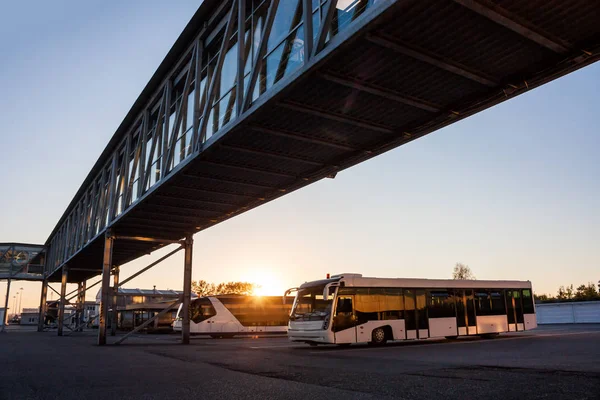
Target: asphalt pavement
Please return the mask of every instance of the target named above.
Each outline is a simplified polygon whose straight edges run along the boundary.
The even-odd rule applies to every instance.
[[[0,335],[0,399],[295,399],[600,399],[600,325],[547,325],[530,332],[505,334],[494,339],[464,338],[452,341],[437,340],[397,342],[380,347],[357,345],[348,347],[326,346],[312,347],[303,344],[289,343],[285,337],[216,339],[194,337],[190,346],[182,346],[177,335],[138,335],[118,346],[96,347],[94,331],[73,334],[67,337],[57,337],[55,332],[10,331]]]

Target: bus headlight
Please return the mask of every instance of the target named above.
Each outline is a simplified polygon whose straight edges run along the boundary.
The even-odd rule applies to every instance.
[[[325,330],[328,328],[329,322],[329,316],[326,316],[323,323],[322,329]]]

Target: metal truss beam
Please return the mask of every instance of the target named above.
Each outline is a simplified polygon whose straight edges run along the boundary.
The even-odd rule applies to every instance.
[[[280,0],[271,0],[263,30],[257,51],[253,61],[249,82],[245,92],[243,105],[242,107],[242,111],[246,111],[250,106],[255,87],[258,80],[258,76],[262,67],[262,61],[267,49],[268,39],[270,35],[273,23]]]
[[[214,97],[218,81],[220,81],[222,68],[225,58],[229,48],[230,39],[236,22],[238,2],[234,0],[231,10],[230,10],[227,24],[225,28],[224,34],[216,64],[214,71],[210,80],[210,83],[202,114],[202,120],[199,127],[199,133],[200,143],[204,143],[206,136],[206,132],[208,120],[208,114],[212,111]]]
[[[186,228],[190,226],[190,222],[180,222],[169,220],[159,220],[161,225],[164,225],[170,227],[177,227]],[[153,226],[151,221],[147,219],[143,218],[137,218],[131,217],[127,220],[132,222],[137,226]]]
[[[280,102],[279,106],[295,111],[318,117],[342,123],[369,130],[387,134],[394,134],[394,129],[386,127],[353,118],[335,113],[332,113],[319,110],[301,104],[289,102]]]
[[[197,217],[186,215],[181,214],[175,215],[171,213],[167,213],[156,211],[139,211],[134,215],[144,218],[157,219],[155,220],[168,222],[170,221],[178,223],[184,223],[187,225],[193,224],[200,220],[204,220],[204,217]]]
[[[165,244],[178,244],[182,242],[178,240],[170,240],[155,238],[148,237],[130,236],[115,235],[113,238],[117,240],[126,240],[130,241],[147,242],[151,242]]]
[[[212,161],[203,160],[204,164],[227,168],[234,169],[247,172],[253,172],[265,174],[285,178],[296,178],[296,176],[281,172],[271,170],[267,169],[247,166],[243,166]]]
[[[329,147],[334,148],[345,151],[355,151],[359,149],[348,145],[317,138],[308,137],[298,133],[269,128],[262,127],[257,125],[251,125],[247,127],[254,131],[261,132],[270,135],[282,137],[314,144]]]
[[[162,194],[160,195],[156,195],[155,198],[160,199],[172,200],[174,199],[192,203],[203,204],[210,204],[220,206],[235,206],[238,204],[229,202],[221,201],[214,201],[195,198],[190,198],[172,195]]]
[[[317,74],[322,78],[329,81],[349,88],[367,93],[389,100],[401,103],[410,106],[434,113],[441,111],[441,106],[436,105],[414,97],[406,95],[400,93],[386,88],[380,87],[354,79],[342,77],[332,73],[325,72]]]
[[[319,32],[317,37],[316,44],[313,51],[313,57],[323,49],[330,29],[334,14],[336,12],[337,0],[331,0],[327,3],[324,18],[321,24]]]
[[[273,186],[250,182],[243,180],[234,179],[230,178],[221,178],[223,177],[216,178],[211,176],[195,175],[189,174],[185,174],[185,178],[193,179],[195,178],[199,180],[210,180],[219,182],[223,183],[229,183],[251,187],[259,189],[275,189],[275,187]]]
[[[551,38],[548,34],[540,32],[539,28],[532,26],[524,21],[515,14],[487,0],[453,0],[453,1],[474,12],[485,17],[498,24],[503,26],[532,41],[559,54],[568,54],[571,50],[571,45],[561,39],[555,38]]]
[[[463,77],[489,87],[496,87],[500,84],[493,79],[483,76],[483,74],[469,70],[468,68],[445,58],[422,49],[418,49],[412,46],[401,43],[394,39],[389,38],[383,34],[367,34],[366,37],[369,41],[382,47],[418,60],[436,67]]]
[[[174,307],[182,301],[179,299],[172,303],[166,308],[161,311],[153,317],[137,327],[119,339],[113,344],[118,345],[120,344],[134,334],[138,332],[142,329],[149,325],[157,319],[164,315],[168,312]]]
[[[323,163],[301,157],[285,155],[278,153],[264,150],[260,150],[237,146],[224,144],[221,144],[220,147],[234,151],[265,156],[282,160],[286,161],[290,161],[304,163],[310,165],[317,166],[321,166],[325,164]]]
[[[222,191],[210,189],[204,189],[192,188],[184,186],[178,185],[173,185],[172,188],[178,190],[186,191],[193,194],[197,195],[206,194],[218,194],[234,196],[249,198],[253,198],[255,196],[251,196],[237,192],[231,191],[232,192],[226,191]]]
[[[178,247],[167,254],[163,256],[157,260],[151,263],[147,266],[143,268],[118,284],[118,287],[121,287],[143,273],[147,271],[158,264],[175,254],[184,248],[183,244]]]
[[[190,90],[192,75],[192,69],[195,64],[196,50],[194,46],[191,58],[187,66],[187,70],[181,102],[177,108],[176,113],[175,122],[174,120],[175,127],[170,129],[172,130],[171,137],[167,139],[169,143],[165,162],[163,163],[161,177],[165,176],[169,171],[170,165],[173,160],[176,143],[182,125],[183,111],[187,108],[187,104]],[[169,112],[170,107],[167,107],[167,115]]]
[[[205,218],[205,215],[194,214],[200,212],[207,214],[211,214],[213,215],[222,213],[220,211],[208,210],[203,210],[195,208],[186,207],[180,206],[176,207],[172,206],[152,204],[147,204],[146,207],[150,206],[160,210],[176,213],[181,212],[186,212],[192,217]]]

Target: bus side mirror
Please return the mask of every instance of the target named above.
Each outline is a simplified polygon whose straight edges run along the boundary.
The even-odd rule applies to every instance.
[[[284,306],[286,303],[286,299],[289,294],[298,290],[298,288],[291,288],[287,290],[286,291],[282,298],[282,302]]]
[[[339,283],[335,282],[333,282],[326,285],[323,291],[323,300],[326,301],[329,299],[329,292],[331,287],[338,287],[339,285]]]

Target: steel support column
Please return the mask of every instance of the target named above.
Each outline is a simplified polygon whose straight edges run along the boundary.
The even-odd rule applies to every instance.
[[[10,292],[11,280],[10,274],[11,276],[11,272],[9,269],[9,275],[7,283],[7,290],[6,294],[4,310],[5,310],[4,317],[2,320],[2,326],[0,332],[6,332],[5,328],[7,320],[8,320],[8,309]]]
[[[118,319],[117,304],[118,300],[119,276],[120,269],[117,265],[113,271],[113,293],[112,302],[111,325],[111,336],[116,336],[116,331]]]
[[[64,265],[62,269],[62,276],[60,298],[59,304],[58,321],[58,333],[57,331],[58,336],[63,336],[64,318],[64,314],[66,302],[66,290],[68,274],[68,266]]]
[[[106,321],[108,309],[110,284],[110,272],[112,264],[112,260],[113,244],[114,240],[110,231],[106,231],[105,238],[102,274],[101,297],[99,317],[98,342],[98,345],[106,345]]]
[[[79,316],[78,327],[77,331],[83,332],[83,325],[85,321],[85,301],[86,285],[86,281],[82,281],[84,282],[79,283],[78,292],[80,300],[81,308],[81,312]]]
[[[39,312],[38,327],[38,332],[43,332],[44,328],[46,316],[46,304],[48,288],[48,282],[45,278],[42,283],[40,302]]]
[[[190,319],[189,310],[191,295],[192,267],[193,237],[192,236],[188,236],[185,241],[184,271],[182,310],[183,315],[182,326],[182,344],[189,344],[190,340]]]

